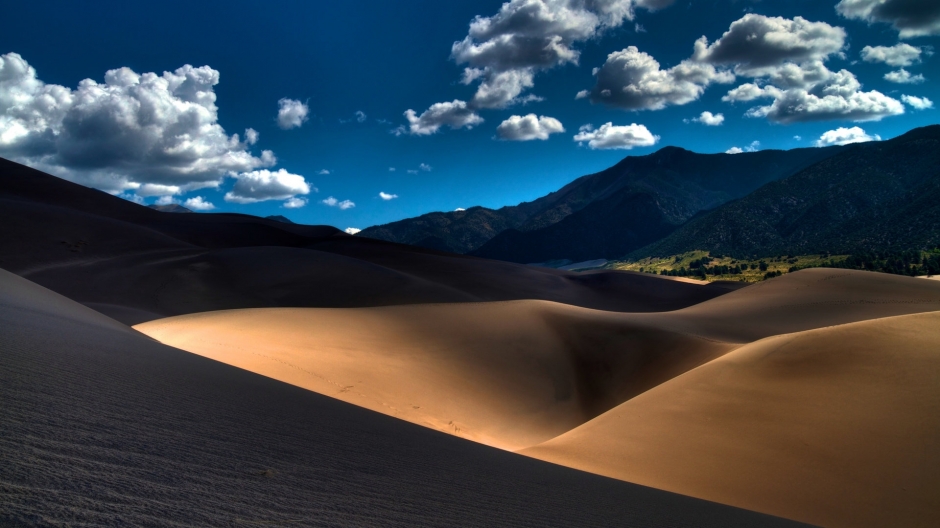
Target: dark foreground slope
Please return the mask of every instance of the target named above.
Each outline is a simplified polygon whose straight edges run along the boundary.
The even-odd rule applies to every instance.
[[[345,307],[442,302],[462,302],[522,299],[541,299],[607,310],[652,311],[677,309],[709,299],[728,291],[716,286],[705,287],[623,272],[574,273],[485,260],[346,235],[332,227],[291,224],[244,215],[163,213],[0,159],[0,266],[131,325],[160,317],[220,309],[262,307]]]
[[[940,245],[940,124],[913,130],[892,140],[852,145],[842,152],[788,178],[768,184],[743,199],[725,205],[690,222],[664,239],[632,253],[636,257],[672,255],[695,249],[709,250],[738,257],[825,253],[857,253],[870,251],[924,249]]]
[[[7,526],[62,525],[209,526],[301,525],[321,526],[789,526],[788,521],[600,477],[536,461],[444,435],[159,344],[111,319],[0,269],[0,442],[0,524]]]
[[[432,213],[362,230],[361,236],[463,253],[475,252],[480,256],[518,262],[538,262],[556,258],[601,258],[624,247],[636,248],[664,235],[699,211],[712,208],[748,193],[764,184],[790,175],[839,151],[841,147],[733,154],[698,154],[675,147],[666,147],[650,155],[628,157],[609,169],[579,178],[559,190],[533,201],[494,210],[481,207],[446,213]],[[622,210],[638,204],[650,210],[644,212],[660,223],[648,234],[651,224]],[[621,240],[630,240],[626,247]]]

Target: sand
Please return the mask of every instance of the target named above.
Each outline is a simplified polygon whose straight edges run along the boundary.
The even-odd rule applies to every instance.
[[[101,314],[0,269],[0,473],[0,526],[381,526],[385,527],[476,526],[685,526],[795,526],[788,521],[576,471],[461,440],[194,355],[158,343]]]
[[[633,482],[824,526],[940,526],[940,379],[940,312],[874,320],[768,338],[746,346],[646,392],[562,436],[521,452],[526,455]]]
[[[442,432],[611,477],[808,522],[834,526],[879,525],[898,518],[913,524],[936,520],[937,503],[927,500],[939,481],[922,473],[909,483],[917,492],[896,492],[900,476],[940,455],[940,424],[937,355],[905,355],[904,349],[940,350],[939,328],[940,284],[874,273],[818,269],[796,272],[677,311],[657,313],[612,313],[540,301],[524,301],[346,309],[252,309],[193,314],[150,322],[134,327],[161,342]],[[797,366],[785,353],[782,367],[766,366],[771,374],[726,366],[753,360],[765,368],[767,351],[791,339],[804,344]],[[885,333],[881,340],[842,335],[853,323]],[[707,386],[693,392],[686,379]],[[900,376],[909,370],[918,372],[914,379]]]
[[[166,344],[421,425],[507,450],[521,449],[555,437],[639,393],[730,350],[725,344],[632,322],[622,315],[539,301],[514,301],[510,302],[431,305],[352,309],[246,309],[187,315],[136,325],[136,329]]]

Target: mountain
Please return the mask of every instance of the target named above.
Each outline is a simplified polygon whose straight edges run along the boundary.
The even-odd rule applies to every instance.
[[[481,207],[446,213],[433,213],[363,230],[358,236],[373,238],[522,263],[562,259],[578,260],[619,256],[663,236],[698,212],[743,196],[764,184],[790,175],[840,151],[842,147],[817,148],[735,154],[699,154],[675,147],[666,147],[650,155],[628,157],[607,170],[579,178],[557,191],[533,201],[494,210]]]
[[[612,311],[673,310],[727,293],[728,287],[704,287],[628,272],[606,271],[579,273],[493,261],[349,235],[331,227],[285,223],[248,215],[223,213],[167,214],[0,158],[0,267],[121,321],[134,324],[159,317],[222,309],[269,307],[355,307],[406,304],[540,299]]]
[[[157,211],[171,213],[192,213],[195,212],[185,207],[178,204],[174,204],[160,205],[155,204],[146,206],[149,208]]]
[[[265,217],[266,219],[275,221],[289,224],[293,224],[294,222],[282,215],[270,215]]]
[[[746,197],[699,216],[666,237],[632,253],[631,257],[666,256],[696,249],[707,250],[739,258],[791,254],[835,253],[841,254],[888,250],[925,249],[940,243],[940,124],[913,130],[892,140],[851,145],[841,152],[785,179],[767,184]]]

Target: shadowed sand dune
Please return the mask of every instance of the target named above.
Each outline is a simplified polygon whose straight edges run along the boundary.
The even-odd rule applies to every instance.
[[[623,526],[652,527],[793,526],[794,522],[584,473],[464,441],[156,343],[120,323],[0,269],[0,479],[0,521],[1,525],[268,526]]]
[[[940,526],[940,350],[940,312],[880,319],[773,337],[750,344],[661,385],[544,444],[521,451],[530,456],[645,485],[826,526]]]
[[[163,213],[0,159],[0,266],[128,324],[174,315],[223,309],[265,307],[355,307],[427,303],[539,299],[614,311],[664,311],[686,307],[731,291],[731,286],[686,284],[641,274],[610,271],[578,273],[493,261],[350,236],[331,227],[290,224],[239,214],[184,214]]]

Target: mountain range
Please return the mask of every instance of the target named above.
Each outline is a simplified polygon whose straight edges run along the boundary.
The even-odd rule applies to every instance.
[[[446,213],[432,213],[366,229],[357,236],[379,239],[517,263],[531,263],[669,255],[699,249],[748,256],[827,251],[848,252],[887,247],[902,249],[930,246],[940,241],[937,230],[938,156],[939,125],[918,128],[892,140],[839,146],[731,154],[700,154],[668,146],[646,156],[630,156],[605,171],[579,178],[561,189],[533,201],[494,210],[481,207]]]

